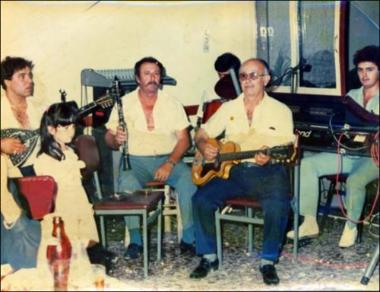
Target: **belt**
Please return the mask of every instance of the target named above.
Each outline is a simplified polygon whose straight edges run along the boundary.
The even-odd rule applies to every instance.
[[[165,154],[153,155],[136,155],[130,154],[131,157],[140,158],[161,158],[166,157],[170,155],[170,152],[169,154]]]
[[[241,166],[245,168],[258,167],[259,167],[259,165],[255,163],[251,162],[243,162],[239,164]]]

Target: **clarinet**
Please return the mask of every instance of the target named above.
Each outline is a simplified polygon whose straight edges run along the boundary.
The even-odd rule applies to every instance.
[[[117,77],[118,76],[115,76],[113,82],[112,89],[115,100],[117,104],[118,115],[119,121],[119,125],[128,136],[127,128],[127,125],[124,118],[122,101],[120,96],[119,81]],[[129,169],[128,160],[128,144],[125,140],[121,146],[122,156],[123,170],[125,170]]]

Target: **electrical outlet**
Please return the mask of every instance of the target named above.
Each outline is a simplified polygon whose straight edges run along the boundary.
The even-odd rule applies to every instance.
[[[209,44],[210,36],[207,30],[206,29],[204,33],[203,48],[203,52],[208,53],[209,51]]]

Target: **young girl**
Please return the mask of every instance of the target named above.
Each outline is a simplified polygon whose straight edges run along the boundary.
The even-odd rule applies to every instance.
[[[78,109],[73,103],[67,102],[52,104],[42,117],[40,128],[41,142],[41,149],[37,155],[37,159],[34,165],[34,169],[37,175],[50,175],[55,179],[58,189],[56,200],[54,213],[45,216],[41,224],[42,234],[42,240],[39,255],[39,260],[46,259],[46,252],[47,240],[51,237],[53,216],[61,216],[65,225],[65,230],[72,244],[79,241],[85,244],[85,246],[90,246],[99,240],[93,213],[92,206],[89,202],[81,181],[81,176],[80,169],[85,167],[84,162],[79,160],[73,149],[71,144],[75,133],[75,120]]]

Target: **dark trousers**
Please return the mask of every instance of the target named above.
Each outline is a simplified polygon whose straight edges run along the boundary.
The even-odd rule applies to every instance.
[[[215,212],[217,208],[222,206],[226,200],[238,197],[250,197],[258,200],[263,210],[264,218],[264,224],[263,247],[260,258],[275,261],[278,259],[287,224],[290,198],[289,194],[290,190],[290,181],[285,167],[281,165],[271,164],[264,166],[260,166],[250,163],[241,163],[231,169],[230,178],[226,180],[219,178],[214,178],[204,186],[199,188],[193,197],[193,210],[196,244],[196,252],[199,255],[216,253]]]

